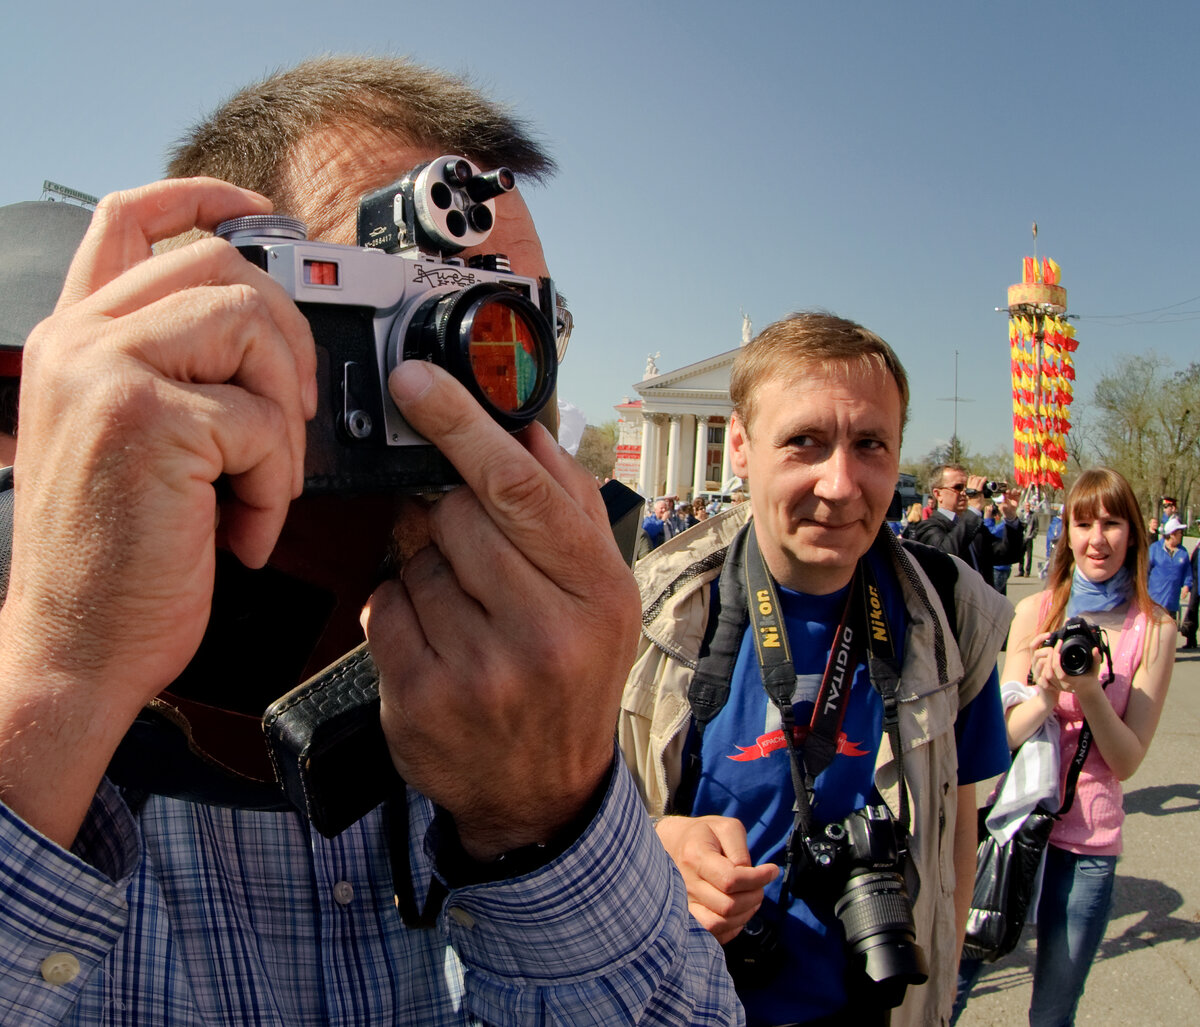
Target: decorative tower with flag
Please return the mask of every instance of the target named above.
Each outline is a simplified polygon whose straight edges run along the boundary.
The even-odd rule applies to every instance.
[[[1069,416],[1075,377],[1073,353],[1078,347],[1074,329],[1066,320],[1067,298],[1059,267],[1050,257],[1039,261],[1036,255],[1037,224],[1033,225],[1035,256],[1023,258],[1022,282],[1008,287],[1009,332],[1012,376],[1015,480],[1020,486],[1047,486],[1062,490],[1066,461],[1065,435],[1071,426]]]

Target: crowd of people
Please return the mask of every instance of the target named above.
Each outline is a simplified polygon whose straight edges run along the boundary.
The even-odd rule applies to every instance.
[[[396,363],[382,398],[453,465],[464,483],[435,501],[386,492],[319,493],[308,486],[306,457],[334,432],[329,344],[274,278],[211,233],[226,218],[274,210],[306,221],[311,239],[353,245],[357,199],[449,154],[539,180],[554,164],[517,118],[457,79],[397,58],[309,60],[239,91],[176,146],[165,181],[105,197],[94,211],[44,202],[0,209],[0,506],[0,882],[0,1018],[6,1023],[946,1024],[964,1006],[976,968],[960,961],[974,878],[978,783],[998,775],[1040,735],[1065,764],[1085,722],[1094,738],[1071,809],[1052,834],[1040,905],[1033,1022],[1069,1022],[1106,921],[1121,833],[1121,784],[1145,757],[1168,691],[1179,608],[1195,645],[1195,576],[1173,508],[1152,545],[1131,489],[1111,470],[1083,473],[1046,531],[1047,590],[1012,607],[1004,595],[1011,565],[1030,575],[1038,512],[1006,487],[950,463],[934,471],[931,509],[888,524],[910,398],[906,369],[885,339],[831,313],[799,312],[770,325],[740,350],[731,375],[730,463],[748,493],[651,501],[632,573],[614,543],[594,480],[555,443],[553,410],[515,435],[504,431],[451,375],[418,359]],[[282,788],[263,743],[261,711],[304,680],[362,683],[379,690],[372,734],[392,775],[377,808],[329,833]],[[512,270],[555,295],[537,231],[518,189],[497,194],[491,239],[460,256],[504,253]],[[1086,674],[1066,672],[1055,630],[1084,614],[1108,633]]]

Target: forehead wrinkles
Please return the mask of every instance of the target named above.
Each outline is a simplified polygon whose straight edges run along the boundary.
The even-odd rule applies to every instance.
[[[355,221],[358,202],[363,193],[384,186],[417,163],[413,145],[399,138],[365,126],[330,126],[319,127],[295,143],[281,171],[278,193],[279,208],[307,222],[310,237],[348,244],[355,242]]]
[[[886,437],[898,442],[898,428],[884,412],[888,386],[893,390],[891,396],[898,399],[898,391],[890,375],[881,369],[842,362],[830,362],[799,373],[775,375],[766,385],[776,385],[779,391],[774,401],[784,414],[775,424],[783,430],[833,425],[846,428],[855,436]],[[845,389],[850,396],[833,398],[833,391]]]
[[[745,404],[748,408],[744,422],[748,430],[761,414],[764,390],[777,384],[785,396],[797,386],[816,381],[835,387],[846,387],[853,391],[855,399],[868,403],[874,409],[878,407],[883,394],[890,383],[899,404],[899,388],[884,363],[871,359],[874,354],[867,354],[860,358],[849,360],[806,361],[802,364],[785,364],[762,379],[750,390]],[[823,417],[831,412],[829,404],[814,404]],[[823,389],[806,396],[806,403],[819,398]],[[806,419],[806,413],[797,410],[795,419],[797,423]],[[887,427],[889,435],[896,431],[896,427]],[[832,406],[832,413],[837,414],[837,406]],[[877,423],[882,427],[883,417]]]

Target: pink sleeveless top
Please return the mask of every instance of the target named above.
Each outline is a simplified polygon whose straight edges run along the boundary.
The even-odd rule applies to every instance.
[[[1122,852],[1123,796],[1121,784],[1102,756],[1094,740],[1079,777],[1074,803],[1052,830],[1050,843],[1061,849],[1082,855],[1118,855]],[[1118,649],[1113,654],[1113,678],[1104,692],[1119,717],[1125,717],[1133,677],[1141,661],[1149,618],[1131,605],[1123,624]],[[1067,773],[1077,750],[1083,719],[1080,703],[1073,693],[1061,692],[1055,712],[1060,726],[1060,768],[1064,787]],[[1042,610],[1048,605],[1048,594]]]

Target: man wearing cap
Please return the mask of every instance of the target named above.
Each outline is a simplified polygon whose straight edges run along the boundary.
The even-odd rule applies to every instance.
[[[1177,503],[1174,497],[1168,496],[1163,496],[1161,502],[1162,510],[1161,519],[1161,523],[1164,524],[1172,518],[1177,517]],[[1166,534],[1164,529],[1163,534]]]
[[[1151,546],[1149,552],[1148,586],[1151,597],[1173,615],[1178,615],[1182,600],[1185,604],[1194,585],[1189,555],[1182,545],[1184,525],[1177,517],[1171,516],[1162,527],[1163,537]]]
[[[595,482],[538,423],[511,437],[447,373],[417,360],[399,362],[386,386],[406,421],[443,451],[466,482],[431,506],[386,494],[303,494],[307,422],[322,402],[313,332],[282,287],[221,239],[205,238],[155,254],[153,245],[234,217],[277,210],[305,220],[311,237],[352,244],[357,198],[444,154],[537,177],[551,166],[518,121],[461,82],[397,58],[316,59],[240,92],[190,134],[170,166],[174,179],[101,200],[52,315],[25,344],[11,572],[0,636],[0,1022],[106,1024],[517,1024],[736,1023],[742,1018],[715,941],[688,916],[686,892],[648,821],[613,744],[616,707],[638,634],[637,588],[613,539]],[[378,732],[390,783],[386,801],[331,838],[284,800],[267,766],[260,715],[268,702],[356,647],[365,631],[378,674]],[[519,193],[499,196],[489,252],[505,252],[516,275],[548,277],[537,232]],[[201,728],[221,714],[222,730],[204,738]],[[206,673],[188,675],[207,652]]]

